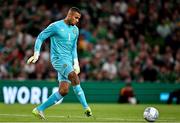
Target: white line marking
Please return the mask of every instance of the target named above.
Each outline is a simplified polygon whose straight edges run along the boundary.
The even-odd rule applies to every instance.
[[[116,121],[120,121],[129,122],[127,121],[132,122],[133,121],[140,122],[144,122],[145,120],[144,119],[140,120],[141,119],[133,118],[129,119],[128,117],[128,119],[118,118],[113,117],[115,118],[112,117],[112,118],[105,117],[107,118],[98,117],[94,117],[94,120],[103,120]],[[59,116],[54,115],[50,115],[46,117],[59,118],[77,118],[84,119],[88,117],[83,116],[85,117],[81,116],[76,116],[72,115],[74,116],[67,115],[69,116],[63,116],[57,115]],[[16,117],[33,117],[33,115],[23,114],[0,114],[0,116]],[[160,119],[157,121],[164,122],[169,122],[167,121],[171,122],[169,121],[173,122],[171,121],[176,119],[174,118],[170,118],[166,119]]]

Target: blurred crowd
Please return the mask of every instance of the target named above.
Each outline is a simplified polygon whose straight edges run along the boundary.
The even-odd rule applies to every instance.
[[[79,24],[80,32],[78,44],[78,52],[81,71],[80,76],[81,81],[92,80],[106,80],[112,82],[120,81],[129,82],[135,81],[138,82],[144,82],[148,81],[153,82],[166,82],[175,83],[180,82],[180,5],[180,1],[176,0],[171,1],[169,0],[89,0],[78,0],[74,1],[58,0],[29,0],[6,0],[0,2],[0,79],[11,79],[24,80],[28,79],[56,81],[56,71],[53,69],[49,59],[49,50],[50,43],[49,38],[45,41],[41,49],[41,53],[40,58],[36,64],[27,65],[26,62],[29,57],[33,54],[33,48],[36,37],[40,32],[52,22],[62,19],[66,16],[68,9],[72,6],[79,7],[82,11],[82,17]]]

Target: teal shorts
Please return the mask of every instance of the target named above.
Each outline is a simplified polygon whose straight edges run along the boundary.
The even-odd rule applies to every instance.
[[[68,79],[68,75],[73,71],[74,71],[73,66],[71,63],[66,63],[68,62],[65,63],[61,62],[61,64],[56,64],[58,63],[54,64],[56,63],[52,64],[55,70],[57,71],[58,75],[58,81],[60,82],[65,81],[70,83],[72,82]]]

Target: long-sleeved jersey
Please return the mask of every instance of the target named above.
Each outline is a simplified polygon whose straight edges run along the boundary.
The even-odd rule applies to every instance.
[[[51,24],[40,33],[37,38],[35,43],[34,50],[36,52],[40,52],[41,46],[44,40],[45,41],[49,36],[51,41],[50,55],[52,64],[58,60],[65,62],[68,61],[66,62],[72,63],[73,61],[73,59],[77,59],[77,41],[79,33],[79,30],[77,26],[68,25],[63,21],[65,20],[59,20],[61,21],[57,21]]]

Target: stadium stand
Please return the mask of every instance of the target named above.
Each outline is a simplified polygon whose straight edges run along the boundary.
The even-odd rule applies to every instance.
[[[38,34],[42,30],[49,24],[64,17],[69,7],[74,6],[78,6],[82,11],[82,16],[80,24],[79,22],[80,33],[78,45],[78,51],[81,70],[80,77],[81,81],[92,80],[103,80],[133,82],[131,81],[142,82],[146,81],[155,82],[167,82],[176,83],[180,82],[180,2],[176,0],[171,1],[167,0],[93,0],[90,2],[87,0],[79,0],[71,3],[64,0],[60,1],[54,0],[50,2],[45,0],[34,0],[30,1],[22,0],[8,0],[0,2],[0,79],[10,79],[25,80],[29,79],[42,80],[56,80],[56,74],[49,61],[49,49],[50,41],[44,42],[49,45],[43,46],[41,53],[41,57],[37,64],[26,65],[27,59],[31,56],[34,42]]]

